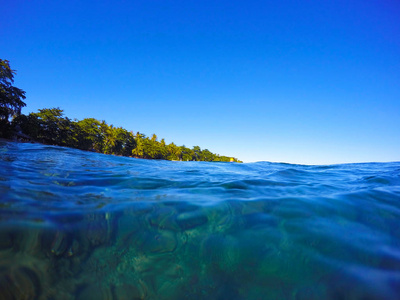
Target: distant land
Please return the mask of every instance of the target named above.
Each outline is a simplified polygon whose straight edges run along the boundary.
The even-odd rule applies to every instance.
[[[13,119],[10,125],[16,138],[23,140],[32,140],[47,144],[63,146],[101,153],[147,159],[157,159],[187,161],[240,162],[237,158],[215,154],[206,149],[201,149],[198,145],[190,149],[185,146],[178,146],[172,142],[168,145],[163,138],[159,141],[156,133],[149,137],[142,133],[138,132],[136,134],[121,127],[115,127],[106,123],[93,118],[86,118],[82,120],[72,120],[64,116],[62,108],[51,108],[49,109],[40,109],[39,112],[26,115],[21,114]]]
[[[72,120],[65,116],[61,108],[47,108],[41,109],[36,113],[31,113],[27,115],[21,114],[21,108],[26,106],[25,99],[25,91],[14,86],[14,76],[17,72],[11,69],[9,61],[0,59],[0,138],[16,139],[22,141],[34,141],[46,144],[63,146],[101,153],[147,159],[156,159],[188,161],[242,162],[236,158],[217,154],[196,146],[191,149],[184,146],[178,146],[172,142],[167,145],[164,139],[158,140],[157,134],[153,134],[150,138],[140,132],[134,133],[123,128],[107,124],[105,120],[101,121],[91,118],[86,118],[82,120]]]

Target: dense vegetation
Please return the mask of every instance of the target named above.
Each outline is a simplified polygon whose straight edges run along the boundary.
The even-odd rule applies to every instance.
[[[195,146],[191,149],[184,146],[178,146],[173,143],[166,144],[163,138],[159,142],[157,137],[154,133],[150,138],[143,134],[138,132],[136,134],[121,127],[116,127],[109,125],[104,121],[100,121],[93,118],[86,118],[82,120],[72,120],[63,115],[63,110],[56,108],[49,109],[41,109],[36,113],[31,113],[28,115],[20,115],[14,118],[12,122],[12,126],[24,134],[37,141],[47,144],[64,146],[103,153],[141,158],[193,161],[237,161],[237,159],[212,153],[206,149],[202,150],[199,146]]]
[[[16,116],[20,114],[22,106],[23,107],[27,105],[23,101],[25,98],[25,92],[17,87],[13,86],[14,80],[14,75],[16,72],[12,70],[9,64],[9,61],[0,59],[0,136],[7,137],[7,135],[11,130],[9,121],[10,117]]]
[[[21,107],[27,105],[20,99],[25,99],[25,92],[12,86],[14,72],[10,69],[8,61],[0,60],[1,65],[0,74],[0,90],[1,94],[0,103],[0,137],[9,138],[13,136],[22,139],[36,141],[47,144],[63,146],[102,153],[150,159],[159,159],[193,161],[222,161],[227,162],[231,161],[240,162],[236,158],[218,155],[211,152],[207,149],[202,150],[199,146],[195,146],[191,149],[184,146],[178,146],[173,143],[166,144],[163,138],[159,141],[155,133],[150,138],[143,134],[138,132],[136,134],[121,127],[116,127],[109,125],[104,121],[100,121],[93,118],[86,118],[82,120],[72,120],[64,116],[63,110],[59,108],[41,109],[36,113],[25,115],[21,114]]]

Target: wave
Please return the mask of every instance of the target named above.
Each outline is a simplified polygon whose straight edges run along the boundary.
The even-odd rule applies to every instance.
[[[400,294],[400,234],[398,228],[400,217],[400,163],[371,163],[322,166],[310,166],[264,162],[244,164],[224,163],[155,161],[111,156],[59,147],[5,142],[0,142],[0,254],[3,259],[0,263],[0,298],[28,291],[31,298],[54,298],[61,297],[83,299],[89,297],[123,299],[127,297],[150,299],[257,299],[261,298],[282,299],[397,299]]]

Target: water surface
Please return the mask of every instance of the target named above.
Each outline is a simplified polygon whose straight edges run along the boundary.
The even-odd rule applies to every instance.
[[[0,299],[142,299],[400,299],[400,163],[377,163],[324,166],[310,166],[262,162],[245,164],[229,163],[179,162],[144,160],[98,154],[60,147],[0,141]]]

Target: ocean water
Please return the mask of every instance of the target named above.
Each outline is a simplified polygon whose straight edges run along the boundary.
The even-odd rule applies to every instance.
[[[243,164],[231,163],[179,162],[144,160],[98,154],[54,146],[0,141],[0,299],[400,299],[400,162],[321,166],[309,166],[263,162]]]

